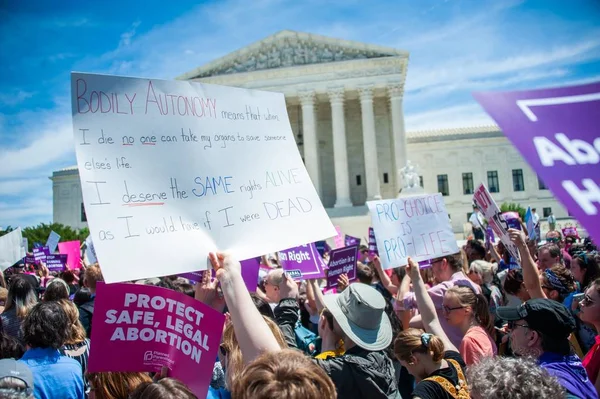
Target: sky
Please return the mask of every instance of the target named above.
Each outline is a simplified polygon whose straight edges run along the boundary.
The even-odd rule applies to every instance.
[[[70,71],[170,79],[279,31],[287,29],[392,47],[410,52],[404,103],[406,131],[488,125],[493,123],[471,96],[472,91],[525,89],[600,81],[600,2],[596,0],[545,0],[541,1],[493,0],[332,0],[280,0],[164,1],[160,0],[128,1],[33,0],[25,1],[0,0],[0,226],[28,226],[52,221],[52,183],[48,178],[55,170],[76,164],[70,109]]]

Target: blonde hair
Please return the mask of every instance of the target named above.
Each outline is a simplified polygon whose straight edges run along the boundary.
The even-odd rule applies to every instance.
[[[6,299],[5,312],[14,307],[16,308],[16,315],[19,320],[24,320],[30,311],[38,302],[37,296],[34,287],[24,277],[18,276],[13,277],[10,283]]]
[[[427,334],[423,329],[410,328],[400,332],[394,342],[394,354],[398,360],[409,362],[412,355],[416,353],[428,354],[434,362],[440,362],[444,356],[445,348],[442,340],[438,337],[431,334]],[[428,335],[428,341],[423,339],[424,334]]]
[[[96,399],[128,399],[130,393],[136,389],[141,383],[150,383],[153,381],[147,373],[139,372],[101,372],[99,373],[87,373],[87,378],[94,392]]]
[[[475,320],[478,324],[486,330],[491,337],[495,337],[495,332],[493,322],[489,310],[488,302],[484,295],[476,293],[470,286],[459,286],[455,285],[447,290],[446,295],[450,294],[456,296],[461,306],[466,307],[471,307],[472,309]]]
[[[231,392],[231,397],[241,399],[264,399],[277,398],[300,399],[335,399],[337,395],[335,386],[325,371],[306,356],[295,350],[288,349],[280,351],[264,353],[248,365],[234,382]]]
[[[481,278],[483,283],[487,285],[492,283],[495,274],[497,270],[497,265],[483,260],[476,260],[470,263],[469,271],[478,274]]]
[[[86,332],[84,328],[79,319],[79,312],[77,308],[73,303],[68,300],[61,300],[57,301],[65,312],[69,321],[69,329],[68,336],[66,340],[65,345],[72,345],[77,344],[85,340],[86,336]]]
[[[223,332],[222,345],[227,352],[226,379],[228,387],[232,387],[233,383],[238,379],[244,368],[244,361],[234,330],[232,322],[228,322]],[[277,324],[271,319],[263,315],[263,318],[275,337],[281,348],[286,348],[288,347],[282,332]]]
[[[104,281],[102,273],[100,268],[97,263],[91,266],[87,267],[84,272],[84,281],[87,287],[94,290],[96,289],[96,283],[99,281]]]

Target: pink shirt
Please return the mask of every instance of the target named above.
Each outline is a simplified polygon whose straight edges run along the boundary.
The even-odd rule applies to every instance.
[[[450,280],[440,283],[427,290],[435,306],[440,323],[450,341],[457,347],[459,347],[463,338],[463,335],[459,328],[449,325],[448,322],[444,316],[442,308],[444,296],[447,290],[455,285],[463,286],[467,285],[473,288],[477,293],[481,293],[480,287],[474,283],[461,271],[460,271],[453,274]],[[405,310],[409,310],[417,307],[415,294],[411,292],[406,294],[403,301]]]
[[[492,338],[482,326],[474,326],[468,330],[460,344],[459,351],[467,366],[478,363],[483,357],[494,357],[497,353],[497,348],[495,343]]]

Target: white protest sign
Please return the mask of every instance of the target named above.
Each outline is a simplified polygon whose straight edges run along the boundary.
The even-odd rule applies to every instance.
[[[417,262],[456,253],[459,251],[442,196],[438,194],[422,195],[403,198],[367,202],[370,212],[380,258],[383,268],[388,269],[406,265],[408,256]]]
[[[493,199],[485,184],[481,183],[475,191],[473,198],[475,203],[485,218],[497,237],[499,238],[515,260],[519,261],[520,259],[518,249],[510,239],[507,231],[510,227],[505,220],[499,208]]]
[[[20,227],[0,237],[0,269],[3,271],[25,257],[26,254],[23,245],[23,239]]]
[[[327,215],[300,157],[289,122],[283,94],[188,82],[117,77],[74,73],[71,77],[74,137],[85,208],[96,253],[107,283],[196,271],[206,269],[208,251],[227,250],[239,259],[245,259],[334,236],[336,232]]]
[[[85,241],[86,247],[85,252],[85,256],[89,265],[96,263],[97,263],[97,259],[95,250],[93,242],[91,236],[88,236]]]
[[[50,253],[56,252],[55,251],[57,246],[60,240],[61,236],[57,233],[53,231],[51,231],[47,240],[46,246],[49,248]]]

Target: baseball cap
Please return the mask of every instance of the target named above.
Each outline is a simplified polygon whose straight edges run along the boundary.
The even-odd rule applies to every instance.
[[[524,319],[527,323],[529,328],[540,332],[552,338],[559,339],[568,339],[569,335],[575,330],[576,326],[575,320],[566,307],[559,302],[549,299],[544,298],[542,299],[532,299],[516,307],[498,307],[496,312],[499,318],[509,321],[514,321]]]
[[[18,379],[24,382],[28,389],[33,389],[34,383],[33,375],[31,371],[27,365],[14,359],[0,359],[0,380],[4,378],[11,377]]]

